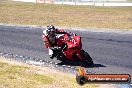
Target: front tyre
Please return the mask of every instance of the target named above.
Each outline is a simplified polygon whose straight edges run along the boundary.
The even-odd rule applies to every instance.
[[[83,62],[82,60],[82,65],[83,67],[87,67],[90,66],[90,67],[94,64],[92,59],[88,53],[83,50],[81,50],[81,54],[84,58]]]

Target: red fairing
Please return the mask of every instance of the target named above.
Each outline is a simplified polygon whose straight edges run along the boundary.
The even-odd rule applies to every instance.
[[[64,51],[65,56],[70,60],[75,60],[77,58],[73,58],[73,53],[77,52],[78,51],[77,47],[79,47],[71,42],[67,42],[68,48],[68,50],[66,51]]]
[[[81,37],[79,36],[74,36],[74,38],[78,45],[79,43],[80,45],[81,39]]]
[[[61,45],[64,43],[68,44],[66,45],[68,46],[66,51],[63,51],[64,55],[68,58],[66,59],[72,60],[76,60],[76,58],[73,58],[73,53],[74,53],[82,60],[83,59],[80,55],[81,47],[80,42],[81,42],[80,38],[81,40],[80,36],[69,36],[68,34],[64,34],[63,36],[57,39],[58,44]]]
[[[76,45],[71,42],[67,42],[68,48],[69,49],[76,47],[78,46]]]

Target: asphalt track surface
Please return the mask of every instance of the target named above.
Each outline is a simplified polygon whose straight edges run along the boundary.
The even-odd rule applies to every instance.
[[[82,41],[84,50],[88,52],[93,59],[94,63],[95,63],[93,67],[88,67],[87,69],[95,73],[99,73],[110,74],[110,73],[115,74],[128,74],[132,75],[132,34],[119,33],[115,33],[107,32],[108,33],[102,32],[94,32],[82,31],[72,30],[68,30],[66,31],[70,31],[82,36]],[[48,51],[43,45],[43,43],[41,37],[43,28],[22,27],[14,26],[6,26],[0,25],[0,52],[11,53],[25,56],[29,57],[36,58],[44,60],[52,61],[58,63],[60,63],[61,62],[55,59],[51,60],[48,56]]]

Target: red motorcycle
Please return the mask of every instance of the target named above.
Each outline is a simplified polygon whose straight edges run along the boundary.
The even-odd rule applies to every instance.
[[[82,62],[82,66],[86,67],[87,66],[91,66],[93,65],[93,61],[89,54],[82,49],[82,46],[81,37],[74,34],[60,34],[56,35],[56,38],[58,45],[59,46],[55,47],[52,49],[53,51],[54,56],[59,60],[64,61],[68,60],[69,61],[80,61]]]

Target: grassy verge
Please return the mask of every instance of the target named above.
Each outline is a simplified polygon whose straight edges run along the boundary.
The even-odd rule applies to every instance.
[[[2,2],[4,3],[0,3],[0,23],[18,24],[35,25],[47,25],[51,24],[59,26],[70,27],[89,28],[105,28],[118,29],[123,30],[121,29],[131,30],[132,28],[132,7],[125,7],[121,8],[117,7],[112,8],[108,7],[101,7],[83,6],[75,6],[59,5],[41,4],[24,3],[14,2]]]
[[[0,88],[81,88],[79,87],[88,88],[94,88],[98,87],[94,84],[92,84],[81,86],[78,85],[75,80],[75,77],[74,77],[70,74],[63,73],[59,71],[52,69],[51,69],[47,67],[31,66],[30,66],[26,64],[10,60],[4,59],[5,58],[0,58]]]
[[[34,87],[38,85],[51,84],[53,83],[54,79],[49,76],[45,75],[35,74],[36,73],[27,72],[25,71],[29,69],[29,67],[22,66],[12,65],[11,65],[7,63],[3,63],[1,60],[0,62],[0,87],[5,88],[27,88],[31,87],[30,88]]]

